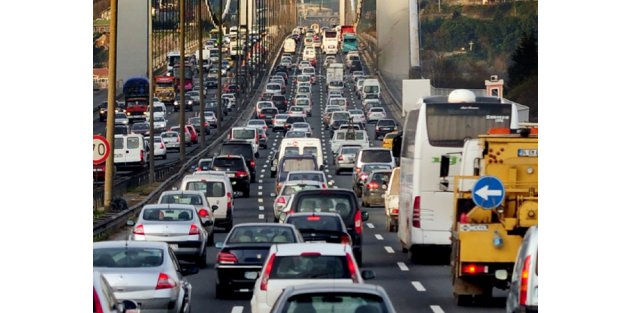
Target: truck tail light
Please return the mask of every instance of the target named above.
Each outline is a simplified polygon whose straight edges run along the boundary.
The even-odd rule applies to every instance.
[[[421,200],[419,195],[414,198],[413,210],[412,219],[412,223],[413,227],[418,228],[420,228],[420,204]]]
[[[260,289],[264,291],[266,291],[267,290],[268,282],[275,258],[275,253],[270,255],[270,257],[266,267],[265,267],[261,281]]]
[[[528,290],[529,272],[530,265],[531,259],[531,255],[525,258],[522,270],[521,271],[520,285],[519,298],[519,304],[521,305],[525,305],[527,301]]]
[[[474,275],[483,273],[487,273],[487,266],[483,266],[483,265],[468,263],[467,265],[466,263],[462,265],[462,270],[461,270],[463,274],[467,274]]]

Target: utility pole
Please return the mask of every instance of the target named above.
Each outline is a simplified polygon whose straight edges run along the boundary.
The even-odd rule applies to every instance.
[[[154,86],[153,63],[153,47],[152,8],[152,1],[148,1],[149,8],[148,17],[148,23],[149,27],[148,34],[148,69],[149,91],[149,161],[149,182],[152,183],[154,182],[155,169],[154,140],[154,100],[153,102],[154,94]]]
[[[205,147],[205,133],[206,129],[205,124],[205,101],[204,97],[205,89],[203,77],[204,76],[203,63],[203,51],[204,47],[203,42],[203,30],[201,14],[202,14],[202,0],[197,0],[198,2],[197,14],[198,34],[198,49],[200,57],[199,68],[199,72],[200,96],[199,94],[200,102],[200,128],[201,132],[200,136],[201,140],[201,148]],[[210,64],[210,60],[208,58],[208,64]]]
[[[179,18],[180,36],[179,40],[180,46],[179,73],[179,97],[180,99],[179,104],[180,108],[179,115],[179,121],[180,127],[179,131],[180,139],[180,154],[179,159],[182,163],[185,159],[185,115],[185,76],[184,78],[185,61],[186,57],[185,52],[185,0],[179,0],[179,7],[180,11]]]
[[[215,108],[216,112],[217,124],[217,130],[219,133],[222,129],[222,108],[221,110],[222,102],[222,96],[223,76],[222,72],[223,56],[223,39],[224,35],[223,30],[223,15],[220,11],[219,18],[219,41],[218,39],[220,52],[219,55],[219,63],[217,91],[216,96],[217,94],[217,103]],[[223,8],[223,0],[220,0],[220,8]]]
[[[116,105],[116,68],[117,46],[117,8],[118,0],[110,0],[111,13],[110,24],[110,30],[108,62],[108,97],[107,112],[106,135],[107,140],[113,148],[114,144],[114,124]],[[109,209],[112,198],[112,188],[114,177],[114,170],[115,166],[114,161],[114,154],[112,151],[109,155],[106,161],[104,189],[104,206],[105,210]]]

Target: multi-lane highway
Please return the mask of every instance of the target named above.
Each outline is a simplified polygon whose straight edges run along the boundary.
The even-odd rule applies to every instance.
[[[383,286],[391,298],[397,311],[402,313],[433,312],[501,312],[505,310],[505,292],[496,292],[496,298],[489,302],[477,304],[471,307],[457,307],[451,292],[450,267],[448,263],[425,265],[413,264],[406,253],[402,253],[396,233],[385,231],[385,216],[383,207],[362,208],[369,213],[369,220],[364,223],[363,246],[363,268],[373,270],[377,278],[366,282]],[[273,222],[272,206],[274,199],[270,194],[274,192],[275,180],[270,177],[271,150],[280,146],[283,134],[270,132],[268,144],[269,149],[261,150],[256,169],[256,183],[251,184],[251,198],[236,198],[234,212],[235,224],[249,222]],[[210,248],[208,252],[207,266],[197,274],[187,278],[193,284],[192,312],[250,312],[250,294],[246,294],[226,300],[215,299],[215,259],[218,249]],[[330,132],[323,127],[322,117],[326,99],[324,57],[320,53],[316,69],[318,79],[312,90],[313,113],[307,120],[313,129],[313,137],[322,139],[323,153],[327,164],[324,169],[329,180],[333,180],[335,187],[351,189],[351,172],[335,175],[330,142]],[[363,108],[356,96],[352,80],[348,76],[344,92],[349,102],[348,108]],[[291,100],[295,90],[294,78],[297,70],[295,68],[290,75],[287,96]],[[381,141],[374,140],[374,125],[367,126],[372,146],[381,146]],[[215,236],[215,241],[224,241],[226,233],[219,229]],[[393,114],[386,102],[387,117],[396,118],[397,114]],[[302,58],[299,52],[294,58],[294,63]],[[341,56],[337,54],[337,61],[342,62]],[[398,119],[398,124],[402,125],[402,121]]]

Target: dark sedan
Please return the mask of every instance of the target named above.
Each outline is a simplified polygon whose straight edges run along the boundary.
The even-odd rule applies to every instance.
[[[299,243],[304,242],[299,232],[293,225],[272,223],[242,223],[234,226],[227,236],[225,242],[217,242],[216,247],[220,249],[215,265],[216,273],[216,298],[224,298],[234,293],[252,292],[256,280],[266,259],[271,245],[279,243]]]
[[[293,213],[286,217],[285,223],[294,225],[300,232],[306,242],[346,243],[347,244],[352,245],[351,238],[340,215],[336,213],[320,212],[311,212],[307,213]]]

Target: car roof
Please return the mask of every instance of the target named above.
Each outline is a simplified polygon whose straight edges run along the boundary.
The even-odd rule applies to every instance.
[[[179,204],[148,204],[143,206],[142,210],[149,209],[159,208],[178,209],[188,209],[195,210],[195,208],[193,205]]]
[[[352,251],[351,246],[346,244],[324,243],[314,243],[289,243],[285,244],[275,245],[276,249],[276,256],[298,256],[303,253],[308,252],[318,252],[324,255],[332,255],[343,256],[350,251]]]
[[[205,193],[203,191],[189,190],[175,190],[171,191],[163,191],[160,196],[160,197],[168,195],[181,194],[193,194],[203,196],[205,197]]]
[[[156,248],[165,249],[169,246],[166,242],[158,241],[139,241],[117,240],[109,240],[107,241],[93,242],[93,248],[99,248],[120,247],[124,246],[133,247],[141,247]]]
[[[286,186],[305,185],[316,185],[319,187],[321,183],[322,182],[311,180],[294,180],[290,181],[285,181],[285,182],[282,187],[283,188]]]
[[[381,297],[388,297],[386,291],[381,286],[362,283],[363,284],[349,283],[337,283],[333,284],[327,283],[318,283],[314,282],[309,284],[288,286],[284,290],[284,294],[290,297],[301,294],[318,293],[358,293],[374,295]]]

